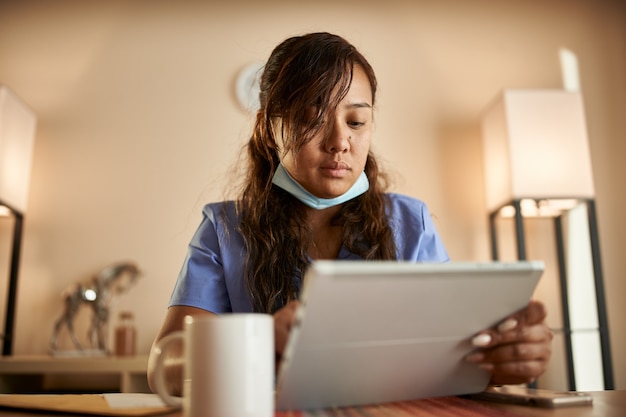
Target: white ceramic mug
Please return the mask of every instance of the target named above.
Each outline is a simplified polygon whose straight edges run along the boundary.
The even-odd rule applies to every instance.
[[[167,405],[183,408],[184,417],[274,417],[274,343],[273,320],[271,315],[235,313],[212,317],[202,316],[186,316],[184,330],[167,335],[157,343],[155,352],[157,356],[155,371],[155,391]],[[184,353],[184,379],[182,399],[168,393],[163,370],[164,352],[176,341],[182,340]]]

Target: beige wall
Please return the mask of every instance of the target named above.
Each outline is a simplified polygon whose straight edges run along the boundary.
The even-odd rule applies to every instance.
[[[626,226],[623,215],[626,198],[623,184],[626,128],[626,10],[622,1],[547,0],[534,2],[489,0],[407,1],[320,1],[312,2],[264,1],[232,2],[136,0],[130,1],[3,1],[0,5],[0,82],[8,85],[33,107],[39,117],[20,278],[15,349],[16,354],[45,354],[54,319],[62,312],[61,291],[113,261],[135,259],[146,273],[139,284],[117,300],[114,309],[132,308],[140,325],[139,350],[146,353],[165,313],[165,307],[203,203],[223,197],[226,175],[250,129],[250,118],[237,107],[232,90],[237,71],[251,62],[265,59],[274,45],[289,35],[322,29],[344,35],[362,50],[377,70],[380,86],[374,147],[396,177],[395,190],[423,198],[429,205],[454,260],[487,260],[489,256],[480,146],[480,114],[502,88],[559,88],[561,84],[557,50],[566,46],[578,55],[588,118],[617,385],[626,389],[625,325]],[[0,223],[3,235],[10,228]]]

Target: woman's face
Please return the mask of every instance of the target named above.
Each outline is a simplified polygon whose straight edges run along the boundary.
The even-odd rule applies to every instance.
[[[370,145],[373,118],[372,93],[369,81],[361,66],[355,65],[353,72],[353,78],[347,94],[338,105],[333,115],[328,115],[329,131],[327,139],[323,130],[296,153],[290,152],[282,155],[281,161],[288,172],[298,183],[315,196],[322,198],[333,198],[343,194],[354,184],[364,169]]]

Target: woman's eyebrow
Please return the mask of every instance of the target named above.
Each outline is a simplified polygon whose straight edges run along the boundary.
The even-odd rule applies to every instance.
[[[345,107],[348,108],[369,108],[373,107],[367,102],[355,102],[353,103],[346,103]]]

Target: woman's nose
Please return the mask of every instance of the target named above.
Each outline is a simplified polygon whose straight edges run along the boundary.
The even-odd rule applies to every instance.
[[[348,151],[350,147],[350,132],[347,126],[341,126],[341,124],[337,122],[333,122],[333,126],[325,142],[325,151],[332,153],[343,153]]]

